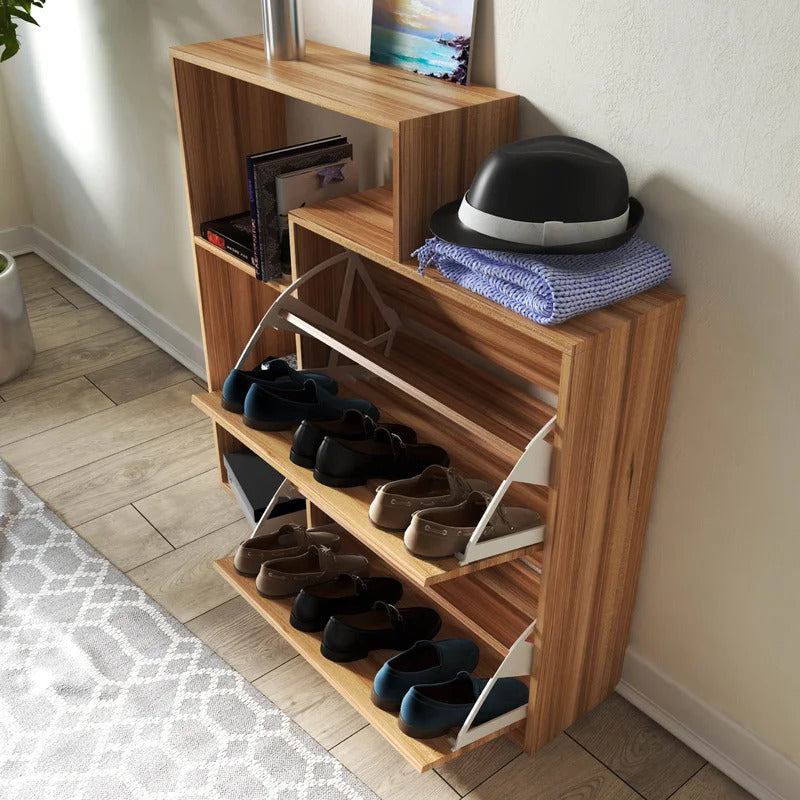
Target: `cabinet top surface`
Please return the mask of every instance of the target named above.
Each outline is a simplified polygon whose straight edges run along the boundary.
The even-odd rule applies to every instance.
[[[257,35],[174,47],[170,48],[172,57],[326,108],[391,129],[397,129],[403,121],[505,99],[516,95],[493,88],[477,86],[462,86],[369,62],[368,56],[313,42],[307,42],[305,60],[266,62],[262,35]]]

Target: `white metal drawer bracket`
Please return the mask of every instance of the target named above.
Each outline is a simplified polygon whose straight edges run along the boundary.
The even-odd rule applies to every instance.
[[[528,709],[527,703],[501,715],[478,725],[473,725],[475,719],[498,679],[508,677],[531,676],[534,653],[534,643],[528,640],[535,630],[537,620],[533,620],[512,646],[507,655],[493,676],[487,683],[474,705],[455,739],[451,739],[454,751],[510,726],[526,718]]]
[[[552,453],[552,447],[545,439],[555,425],[557,416],[553,416],[539,431],[526,447],[524,452],[495,493],[470,538],[463,552],[456,554],[456,558],[464,565],[506,552],[540,543],[544,539],[545,524],[504,536],[481,541],[482,534],[512,483],[517,482],[547,486],[549,481]]]

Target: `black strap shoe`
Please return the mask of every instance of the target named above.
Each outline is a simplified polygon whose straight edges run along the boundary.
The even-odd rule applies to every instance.
[[[365,658],[372,649],[405,650],[419,640],[433,639],[441,628],[441,618],[435,609],[427,607],[399,608],[379,600],[370,611],[353,615],[331,617],[325,627],[320,650],[323,656],[335,662],[347,662]]]
[[[295,432],[289,459],[297,465],[310,469],[314,468],[318,450],[326,436],[349,441],[367,440],[372,438],[377,427],[373,419],[356,409],[348,409],[341,418],[333,421],[320,421],[304,420]],[[406,443],[416,443],[417,438],[416,432],[408,426],[392,423],[386,423],[382,426],[399,437]]]
[[[401,583],[393,578],[381,577],[363,579],[354,574],[342,574],[337,579],[303,589],[295,599],[290,618],[291,625],[300,631],[313,632],[322,631],[330,617],[357,614],[370,610],[377,601],[396,603],[402,595],[403,589]]]
[[[349,487],[361,485],[372,479],[392,480],[413,477],[432,464],[449,466],[449,456],[443,448],[430,444],[408,444],[385,427],[378,427],[371,439],[362,441],[345,441],[327,436],[318,450],[314,473],[314,478],[325,485],[337,487]]]

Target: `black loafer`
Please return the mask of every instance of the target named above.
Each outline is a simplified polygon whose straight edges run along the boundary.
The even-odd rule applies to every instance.
[[[399,608],[381,601],[374,604],[372,610],[355,615],[331,617],[325,627],[320,650],[323,656],[332,661],[347,662],[365,658],[372,649],[405,650],[419,640],[432,640],[441,628],[441,618],[435,609],[427,607]]]
[[[350,487],[364,484],[370,479],[383,479],[390,480],[413,477],[432,464],[449,466],[449,456],[443,448],[430,444],[407,444],[399,437],[383,427],[378,427],[371,439],[362,441],[345,441],[327,436],[319,448],[313,475],[316,480],[326,485],[336,487]]]
[[[363,579],[353,574],[341,574],[337,579],[303,589],[295,599],[290,617],[291,625],[296,629],[307,632],[321,632],[330,618],[335,615],[349,615],[362,613],[371,609],[376,602],[396,603],[402,595],[403,590],[401,582],[392,578],[379,577]]]
[[[334,421],[322,421],[304,420],[295,432],[289,459],[297,465],[312,469],[315,465],[318,450],[326,436],[349,441],[357,441],[371,439],[377,426],[373,419],[356,409],[349,409],[341,418]],[[406,443],[416,443],[417,439],[416,432],[408,426],[384,422],[383,427],[398,436]]]

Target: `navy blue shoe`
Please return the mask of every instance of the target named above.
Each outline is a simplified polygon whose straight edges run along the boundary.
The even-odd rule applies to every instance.
[[[398,724],[403,733],[417,739],[426,739],[444,735],[452,728],[462,726],[489,679],[475,678],[467,672],[461,672],[452,680],[444,683],[414,686],[405,696],[402,702]],[[529,696],[528,687],[521,681],[515,678],[499,678],[476,717],[475,724],[480,724],[526,704]]]
[[[373,704],[386,711],[398,711],[407,692],[416,684],[436,684],[451,680],[461,671],[471,672],[477,665],[479,658],[479,647],[468,639],[452,638],[433,642],[425,640],[418,642],[407,650],[389,659],[379,670],[374,679],[371,697]]]
[[[244,401],[251,386],[255,383],[282,388],[302,388],[306,380],[312,379],[328,392],[335,395],[338,391],[338,385],[335,379],[323,374],[310,371],[298,371],[293,369],[282,359],[272,359],[259,369],[249,371],[234,369],[230,372],[223,385],[222,394],[222,407],[226,410],[240,414],[244,412]]]
[[[379,415],[378,409],[366,400],[333,396],[313,380],[307,379],[302,387],[279,387],[273,384],[268,386],[261,383],[253,383],[245,397],[243,421],[246,426],[260,430],[286,430],[306,419],[315,421],[340,419],[347,409],[354,408],[376,420]]]

